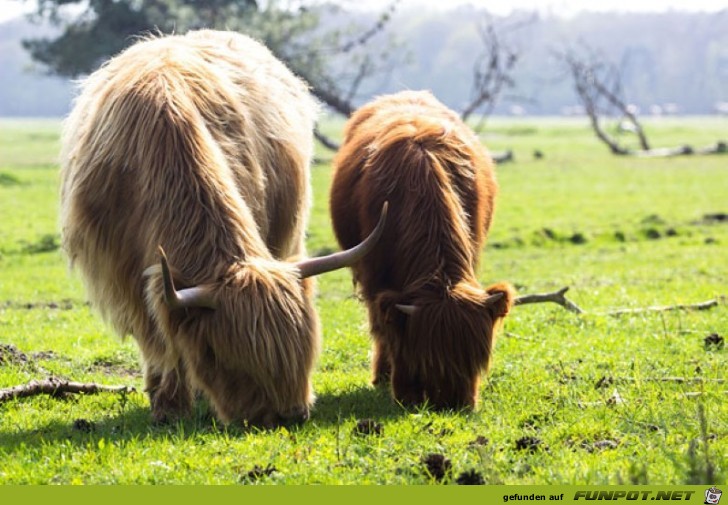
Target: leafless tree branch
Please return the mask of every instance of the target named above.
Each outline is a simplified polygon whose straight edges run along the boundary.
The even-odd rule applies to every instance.
[[[569,290],[568,286],[553,292],[522,295],[516,298],[514,304],[515,306],[538,303],[556,303],[571,312],[579,314],[586,314],[584,310],[566,297],[565,293]],[[662,312],[678,310],[708,310],[719,305],[718,299],[713,299],[708,301],[692,304],[680,304],[665,306],[654,306],[648,307],[619,309],[603,313],[603,315],[616,316],[649,312]]]
[[[379,73],[390,57],[388,52],[367,47],[375,36],[385,31],[401,0],[391,0],[371,27],[362,31],[359,26],[351,29],[360,31],[349,40],[342,43],[337,30],[330,31],[322,40],[327,41],[322,45],[311,45],[309,40],[305,38],[285,41],[285,52],[275,53],[278,57],[288,64],[291,69],[311,85],[311,93],[325,105],[335,112],[346,117],[350,116],[355,109],[352,101],[362,82]],[[353,67],[357,69],[352,75],[334,75],[330,70],[338,65],[330,65],[331,61],[337,58],[346,63],[340,66],[349,69]],[[327,55],[323,60],[320,55]],[[376,57],[382,61],[375,62]]]
[[[605,96],[601,93],[608,88],[603,82],[610,78],[610,73],[605,71],[603,66],[598,62],[593,54],[589,56],[580,56],[573,50],[566,50],[556,54],[557,58],[564,62],[572,79],[575,91],[590,121],[592,128],[599,139],[608,146],[613,154],[622,155],[630,154],[628,150],[622,146],[604,130],[601,124],[601,116],[603,112],[599,109],[601,101]],[[613,92],[609,94],[614,98]]]
[[[316,86],[311,89],[312,94],[318,99],[336,112],[346,117],[350,116],[354,112],[355,108],[353,104],[345,98],[334,88],[326,86]],[[305,73],[299,71],[298,74],[305,79],[307,79]]]
[[[660,382],[684,384],[703,383],[725,383],[727,379],[716,379],[697,377],[688,378],[682,377],[646,377],[637,379],[630,377],[618,377],[609,379],[615,382],[624,382],[628,383],[633,382]]]
[[[719,302],[715,299],[693,304],[679,304],[667,306],[656,306],[637,308],[630,308],[614,310],[606,313],[607,315],[616,316],[639,313],[650,312],[662,312],[678,310],[707,310],[717,306]]]
[[[516,298],[515,302],[515,306],[527,304],[551,302],[559,305],[563,307],[567,310],[579,314],[584,313],[584,310],[574,303],[565,297],[565,293],[569,290],[568,286],[560,289],[554,292],[547,293],[523,295]]]
[[[396,10],[401,0],[393,0],[387,7],[372,27],[359,35],[354,39],[342,45],[338,51],[341,53],[347,53],[359,46],[364,46],[375,36],[384,30],[387,24]]]
[[[371,60],[367,55],[360,65],[357,72],[353,79],[348,93],[345,99],[347,102],[351,102],[354,98],[363,80],[367,77],[371,75],[373,68]]]
[[[470,101],[463,109],[460,114],[464,122],[479,109],[484,110],[484,115],[489,115],[492,111],[504,90],[513,88],[515,84],[512,75],[520,56],[518,52],[505,41],[504,31],[496,29],[493,19],[488,15],[479,26],[479,32],[482,43],[485,49],[475,62],[473,73],[472,95]],[[533,20],[509,27],[506,31],[511,31],[531,23]]]
[[[494,162],[501,164],[508,162],[514,161],[514,155],[512,150],[508,150],[504,152],[495,153],[491,153],[491,156]]]
[[[728,153],[728,144],[724,141],[719,141],[715,144],[699,148],[694,148],[689,145],[680,146],[673,148],[659,148],[646,151],[640,151],[636,153],[637,156],[649,158],[661,158],[695,154],[698,155],[724,154]]]
[[[726,152],[725,142],[719,142],[715,145],[696,150],[689,146],[681,146],[674,148],[652,149],[641,123],[634,109],[625,101],[621,81],[621,74],[615,66],[605,60],[604,56],[588,48],[578,52],[572,48],[555,53],[556,58],[563,63],[567,73],[571,77],[575,91],[588,117],[597,138],[608,146],[612,153],[618,155],[636,155],[646,157],[668,157],[698,153],[703,154],[721,154]],[[630,150],[619,143],[617,139],[607,133],[601,123],[603,116],[614,112],[622,119],[622,124],[626,123],[629,130],[637,136],[640,150]]]
[[[642,150],[649,150],[650,146],[641,124],[633,110],[627,105],[621,97],[621,76],[614,70],[616,82],[615,87],[615,91],[610,90],[598,79],[593,79],[593,84],[597,92],[604,96],[611,105],[615,106],[626,119],[633,125],[635,133],[638,137]]]
[[[34,380],[26,384],[2,389],[0,389],[0,403],[14,399],[27,397],[45,394],[56,397],[60,397],[69,394],[95,394],[100,392],[125,393],[136,391],[133,387],[127,386],[110,386],[93,383],[85,383],[73,382],[55,378],[50,378],[43,380]]]
[[[326,148],[332,151],[336,151],[340,148],[340,144],[339,144],[332,139],[321,132],[317,125],[314,129],[314,137]]]

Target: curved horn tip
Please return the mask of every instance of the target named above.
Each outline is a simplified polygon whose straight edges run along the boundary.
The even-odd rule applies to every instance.
[[[389,202],[384,202],[377,225],[367,238],[352,248],[325,256],[313,258],[309,258],[298,262],[296,265],[300,272],[300,277],[304,278],[332,271],[341,268],[353,266],[356,262],[360,260],[370,252],[378,242],[382,235],[385,226]]]
[[[170,270],[165,252],[160,246],[158,250],[160,257],[161,268],[162,272],[163,294],[165,302],[171,310],[175,310],[183,308],[193,308],[197,307],[201,308],[218,309],[218,303],[211,292],[209,286],[197,286],[183,289],[179,291],[175,288],[174,281]]]
[[[385,201],[382,206],[380,213],[380,216],[377,225],[374,229],[381,229],[386,221],[388,213],[389,201]]]
[[[415,315],[419,310],[419,307],[412,305],[399,304],[395,304],[395,307],[401,312],[409,316]]]
[[[157,251],[159,255],[160,263],[161,267],[165,301],[169,307],[174,309],[179,307],[179,298],[175,288],[171,273],[169,267],[167,257],[164,251],[160,244]]]

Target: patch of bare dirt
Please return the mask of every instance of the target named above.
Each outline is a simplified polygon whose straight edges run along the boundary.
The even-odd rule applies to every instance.
[[[426,455],[422,459],[422,461],[428,474],[438,482],[442,480],[452,472],[452,462],[442,454],[436,453],[431,453]]]
[[[470,469],[459,474],[455,482],[459,485],[484,485],[485,481],[482,474],[473,469]]]
[[[515,449],[522,451],[527,451],[531,453],[535,453],[541,450],[547,449],[547,447],[540,438],[532,436],[525,436],[516,440]]]
[[[716,333],[712,333],[704,338],[704,345],[706,350],[722,350],[725,346],[725,339],[721,336]]]
[[[383,432],[383,428],[382,424],[372,419],[367,418],[358,420],[352,431],[353,434],[359,436],[381,436]]]
[[[16,347],[10,344],[0,344],[0,365],[23,364],[27,364],[29,360],[28,356]]]

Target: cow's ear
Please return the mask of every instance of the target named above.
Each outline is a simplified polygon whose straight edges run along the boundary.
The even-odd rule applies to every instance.
[[[398,292],[389,290],[385,290],[377,294],[374,300],[374,304],[379,312],[387,323],[391,323],[398,320],[404,320],[406,317],[404,313],[397,306],[406,306],[405,302],[402,299],[402,294]]]
[[[483,308],[489,312],[495,318],[501,318],[506,316],[512,307],[515,296],[515,290],[509,283],[499,283],[491,286],[486,289],[486,297],[483,302]]]
[[[504,294],[503,292],[497,292],[493,294],[489,294],[488,298],[486,298],[482,305],[486,308],[494,306],[496,303],[503,299],[505,295]]]

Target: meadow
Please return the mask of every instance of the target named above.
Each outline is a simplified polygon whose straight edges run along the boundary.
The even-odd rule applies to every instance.
[[[201,409],[194,418],[167,426],[152,425],[134,341],[118,339],[87,304],[81,280],[69,271],[58,243],[58,179],[59,121],[0,121],[0,389],[52,376],[75,381],[134,386],[136,392],[54,397],[42,395],[0,403],[0,484],[81,483],[246,484],[716,484],[728,479],[728,352],[721,340],[728,335],[728,159],[725,155],[652,159],[613,156],[594,138],[584,119],[490,120],[482,138],[493,151],[514,150],[515,160],[497,168],[501,190],[494,224],[478,272],[483,284],[508,279],[522,294],[548,292],[569,285],[568,297],[586,311],[579,316],[551,303],[515,307],[498,337],[491,373],[483,378],[476,412],[444,412],[403,408],[369,382],[370,344],[364,306],[356,298],[348,270],[319,277],[317,305],[323,329],[323,348],[313,380],[318,399],[310,420],[304,426],[263,431],[220,426]],[[716,118],[667,118],[646,123],[655,148],[689,143],[700,147],[728,137],[728,120]],[[308,236],[310,254],[337,250],[327,210],[331,152],[320,150],[312,174],[314,200]],[[617,309],[697,303],[718,300],[711,310],[640,311],[619,316],[608,314]],[[341,123],[329,122],[325,131],[338,136]]]

